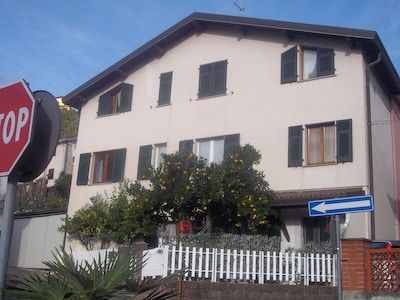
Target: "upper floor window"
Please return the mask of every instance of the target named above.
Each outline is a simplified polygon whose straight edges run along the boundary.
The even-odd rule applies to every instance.
[[[226,93],[227,71],[227,60],[223,60],[225,61],[220,61],[212,63],[206,64],[200,66],[199,79],[199,85],[198,96],[199,98],[211,96],[224,94]]]
[[[172,72],[168,72],[166,73],[162,73],[160,76],[160,83],[159,92],[158,105],[165,105],[170,104],[171,98],[172,77]]]
[[[334,49],[323,48],[301,47],[300,49],[296,46],[281,54],[281,83],[285,83],[294,82],[298,80],[305,80],[334,74],[335,71],[334,66]],[[299,67],[300,72],[297,71]]]
[[[309,165],[346,162],[353,162],[352,136],[352,122],[351,118],[346,120],[340,120],[335,122],[307,125],[305,129],[306,133],[306,143],[305,147],[306,155],[306,164]],[[303,166],[303,126],[297,126],[289,127],[288,152],[288,166],[291,167]]]
[[[99,152],[93,153],[92,180],[93,183],[116,182],[122,179],[124,173],[126,153],[126,148],[119,149]],[[77,185],[84,185],[88,184],[90,168],[91,157],[92,157],[91,153],[82,153],[80,157],[77,180]]]
[[[124,83],[123,83],[118,86],[114,88],[106,93],[100,96],[97,115],[99,116],[119,113],[129,111],[131,110],[132,99],[133,89],[133,85]]]
[[[328,123],[326,124],[321,124],[309,126],[306,127],[307,133],[307,164],[312,164],[335,163],[335,128],[334,123]]]

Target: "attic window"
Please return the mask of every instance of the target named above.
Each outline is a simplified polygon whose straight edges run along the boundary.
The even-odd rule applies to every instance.
[[[131,110],[132,99],[133,89],[133,85],[122,83],[122,84],[113,89],[106,93],[100,96],[97,115],[100,116],[114,114],[122,112],[126,112]]]
[[[286,83],[295,82],[299,80],[307,80],[324,76],[333,75],[335,71],[334,66],[334,49],[323,48],[301,47],[296,46],[281,54],[281,83]],[[298,68],[301,70],[299,75]]]

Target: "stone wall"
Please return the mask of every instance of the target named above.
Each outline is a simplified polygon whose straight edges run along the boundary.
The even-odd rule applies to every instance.
[[[242,300],[258,300],[262,299],[277,300],[337,300],[338,296],[336,287],[318,286],[288,285],[262,284],[220,283],[193,281],[182,281],[170,285],[176,292],[181,291],[180,295],[172,299],[177,300],[213,300],[217,299]]]

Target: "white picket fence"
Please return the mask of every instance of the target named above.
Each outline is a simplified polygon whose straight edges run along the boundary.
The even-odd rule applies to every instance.
[[[275,252],[233,250],[187,247],[163,246],[158,248],[144,251],[144,256],[147,261],[142,271],[142,278],[147,277],[165,276],[179,270],[186,270],[184,276],[184,280],[207,280],[213,282],[221,281],[259,283],[302,284],[306,285],[315,284],[320,284],[336,286],[336,255],[312,253],[308,254]]]

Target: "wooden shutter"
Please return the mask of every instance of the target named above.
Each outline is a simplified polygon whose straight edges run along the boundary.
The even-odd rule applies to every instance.
[[[232,146],[236,145],[240,145],[240,134],[231,134],[233,135],[229,135],[225,136],[224,141],[224,157],[228,155],[230,151]]]
[[[162,73],[160,76],[160,81],[159,94],[158,105],[161,105],[170,104],[171,95],[172,79],[172,72],[167,72],[169,73]]]
[[[336,129],[337,137],[336,135],[337,143],[337,162],[349,162],[353,161],[352,137],[352,122],[351,118],[346,120],[340,120],[336,122]]]
[[[227,60],[217,62],[203,65],[200,66],[199,87],[198,96],[199,98],[204,97],[226,93],[226,88],[227,66]]]
[[[123,178],[124,174],[125,163],[126,153],[126,147],[122,149],[114,150],[114,155],[112,167],[111,181],[114,182],[120,181]]]
[[[218,94],[225,94],[226,92],[227,72],[227,62],[226,60],[214,63],[214,70],[213,85],[213,94],[217,95]]]
[[[212,64],[205,64],[207,65],[202,65],[200,66],[199,85],[198,97],[204,97],[210,95],[211,87],[212,68]]]
[[[302,126],[292,126],[294,127],[289,127],[288,144],[288,167],[293,167],[302,166],[302,137],[303,133]]]
[[[334,49],[318,48],[317,51],[317,76],[325,76],[334,74]]]
[[[133,85],[125,83],[123,83],[121,84],[121,88],[120,103],[119,112],[124,112],[131,111],[132,100],[133,92]]]
[[[188,154],[193,152],[193,140],[184,140],[179,142],[179,152]]]
[[[281,54],[281,83],[284,84],[282,83],[296,82],[297,80],[297,46],[294,47]]]
[[[98,116],[110,114],[112,111],[112,107],[113,101],[111,93],[108,92],[100,96],[99,101],[98,110],[97,114]]]
[[[87,185],[88,183],[89,167],[90,165],[91,153],[84,153],[80,154],[80,155],[78,171],[77,180],[77,185]]]
[[[142,179],[147,179],[147,170],[151,165],[151,163],[152,145],[148,145],[144,146],[140,146],[139,153],[139,159],[138,166],[137,179],[141,180]]]

